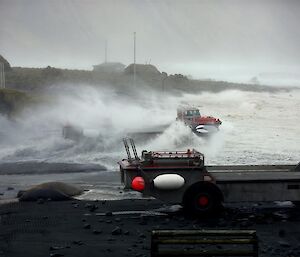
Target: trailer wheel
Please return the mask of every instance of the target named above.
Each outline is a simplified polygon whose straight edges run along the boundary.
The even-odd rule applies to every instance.
[[[300,209],[300,201],[293,201],[292,203],[294,204],[295,208]]]
[[[184,209],[186,210],[188,214],[202,215],[215,214],[219,212],[221,205],[221,198],[217,191],[212,187],[208,186],[194,185],[187,191],[184,197],[183,202]]]

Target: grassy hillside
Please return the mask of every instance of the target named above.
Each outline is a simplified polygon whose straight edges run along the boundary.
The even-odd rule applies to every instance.
[[[23,108],[32,104],[35,102],[35,99],[31,96],[24,92],[12,89],[0,89],[0,114],[4,115],[11,116],[19,111],[21,111]]]

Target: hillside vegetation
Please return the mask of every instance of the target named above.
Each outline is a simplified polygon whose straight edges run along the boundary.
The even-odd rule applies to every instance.
[[[12,67],[6,59],[0,55],[0,60],[5,66],[6,89],[0,89],[0,113],[10,116],[30,104],[37,102],[32,95],[44,95],[44,100],[48,99],[49,93],[53,85],[57,88],[67,85],[91,85],[97,87],[108,87],[113,88],[120,93],[126,93],[135,92],[137,89],[146,91],[150,89],[168,93],[198,93],[203,91],[218,92],[223,90],[234,89],[250,91],[263,91],[280,90],[268,86],[245,84],[232,83],[220,81],[208,80],[197,80],[189,79],[185,76],[181,74],[168,74],[164,72],[160,72],[155,66],[148,64],[136,64],[136,80],[133,82],[133,64],[126,67],[122,64],[118,63],[107,63],[94,66],[94,70],[72,70],[55,68],[49,66],[45,68],[34,68]]]
[[[98,87],[105,86],[112,87],[120,91],[135,90],[140,86],[142,90],[146,87],[156,90],[171,92],[177,91],[184,92],[193,93],[201,91],[211,91],[215,92],[230,89],[235,89],[251,91],[269,90],[273,90],[272,88],[259,85],[231,83],[222,81],[204,80],[197,80],[189,79],[185,76],[181,74],[168,74],[164,72],[160,72],[155,66],[148,64],[136,64],[136,79],[134,84],[133,77],[133,64],[126,67],[120,63],[106,63],[94,66],[94,70],[72,70],[55,68],[50,66],[43,68],[34,68],[12,67],[6,59],[0,55],[0,61],[5,64],[6,82],[6,87],[26,91],[38,91],[46,89],[53,85],[58,85],[62,86],[66,84],[70,84],[74,85],[79,84],[93,85]],[[125,67],[124,69],[119,67]]]
[[[17,90],[11,89],[0,89],[0,114],[9,116],[10,117],[23,109],[23,108],[32,104],[35,103],[35,99],[31,96],[30,96],[26,93]]]

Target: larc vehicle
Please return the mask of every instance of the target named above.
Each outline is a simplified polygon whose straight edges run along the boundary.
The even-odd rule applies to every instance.
[[[121,179],[125,189],[129,189],[139,191],[146,196],[151,196],[171,204],[181,204],[187,210],[196,214],[206,214],[218,211],[224,202],[284,201],[289,200],[295,202],[300,202],[300,163],[297,165],[247,165],[225,166],[205,166],[204,161],[204,155],[195,150],[179,151],[142,151],[141,157],[138,156],[134,143],[132,139],[124,139],[124,143],[128,158],[119,162],[120,167]]]
[[[209,134],[219,131],[219,127],[222,123],[220,119],[210,116],[202,116],[200,113],[199,109],[195,108],[178,108],[177,111],[177,120],[179,120],[183,122],[188,126],[189,126],[194,133],[198,135],[202,135]]]

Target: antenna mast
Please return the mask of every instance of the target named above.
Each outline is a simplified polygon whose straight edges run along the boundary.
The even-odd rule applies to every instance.
[[[135,87],[136,81],[136,32],[134,32],[134,56],[133,71],[133,83]]]
[[[107,40],[105,40],[105,63],[107,63]]]
[[[5,74],[4,63],[0,62],[0,88],[5,88]]]

